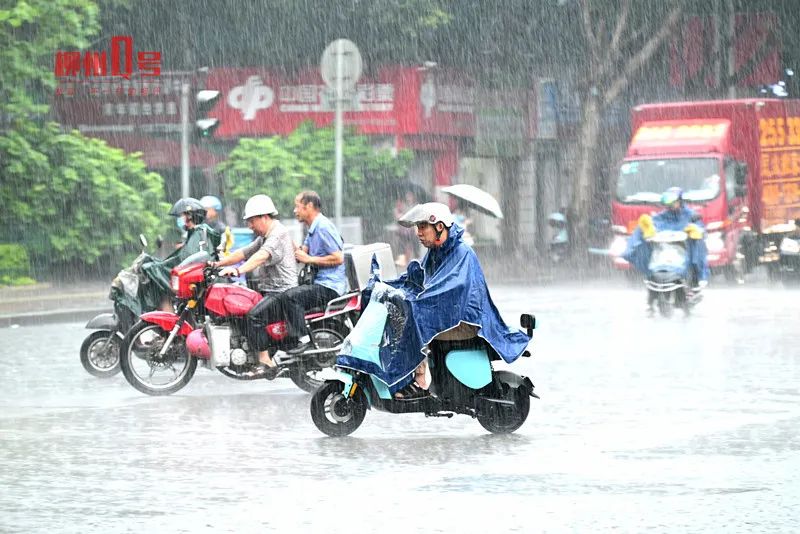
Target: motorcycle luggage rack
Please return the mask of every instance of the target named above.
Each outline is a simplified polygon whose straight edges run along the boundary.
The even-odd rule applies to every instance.
[[[323,314],[308,321],[312,323],[324,320],[329,318],[347,313],[351,311],[355,308],[360,308],[360,291],[354,291],[332,300],[328,302],[324,310]],[[353,306],[350,305],[351,300],[355,298],[357,299]]]

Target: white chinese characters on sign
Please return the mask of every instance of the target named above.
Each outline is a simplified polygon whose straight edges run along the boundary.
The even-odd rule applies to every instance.
[[[285,84],[277,89],[278,111],[285,113],[327,113],[334,109],[333,93],[324,84],[309,84],[291,85]],[[259,111],[270,108],[275,100],[275,93],[272,88],[265,84],[261,76],[253,75],[242,85],[233,87],[228,94],[227,103],[230,107],[240,111],[244,120],[249,121],[256,119]],[[394,110],[395,90],[394,85],[389,83],[359,83],[350,94],[347,109],[351,111],[374,112],[390,112]]]
[[[108,102],[103,104],[101,113],[105,116],[132,116],[130,117],[143,116],[147,117],[151,116],[168,115],[173,116],[177,115],[177,103],[173,101],[164,102],[160,101],[156,102],[132,102],[122,103],[124,102],[114,103]]]

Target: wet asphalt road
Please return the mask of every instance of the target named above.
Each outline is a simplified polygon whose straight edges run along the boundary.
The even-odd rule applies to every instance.
[[[797,326],[800,292],[762,286],[711,287],[691,318],[645,318],[643,290],[622,284],[588,282],[544,287],[492,286],[492,295],[509,323],[527,310],[539,319],[532,357],[509,367],[532,378],[542,399],[534,402],[527,422],[515,435],[491,436],[467,416],[436,419],[369,412],[362,427],[347,439],[327,439],[314,428],[308,412],[309,398],[288,381],[241,383],[200,368],[186,389],[168,398],[147,397],[132,389],[120,375],[104,382],[87,375],[78,362],[78,348],[87,331],[75,323],[0,329],[0,407],[0,532],[262,532],[269,531],[506,532],[797,532],[800,513],[800,330]]]

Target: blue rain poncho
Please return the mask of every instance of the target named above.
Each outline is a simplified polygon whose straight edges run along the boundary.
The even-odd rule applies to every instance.
[[[704,231],[704,226],[700,218],[695,211],[683,205],[678,211],[665,210],[657,214],[652,218],[656,231],[684,231],[689,224],[694,224]],[[641,228],[637,227],[629,239],[625,251],[622,256],[627,261],[633,265],[638,271],[646,275],[650,274],[648,266],[651,254],[651,246],[643,237]],[[695,268],[699,280],[707,280],[709,275],[707,259],[707,249],[703,239],[689,239],[687,243],[688,263]]]
[[[365,359],[353,343],[345,343],[337,362],[341,366],[372,374],[386,384],[392,394],[412,381],[414,369],[424,360],[430,342],[439,334],[457,326],[462,322],[476,326],[477,332],[504,361],[512,363],[524,352],[530,340],[526,334],[505,324],[490,296],[482,270],[475,252],[462,241],[463,229],[455,223],[451,228],[447,239],[441,247],[430,249],[421,261],[412,261],[401,278],[380,283],[373,279],[365,291],[365,301],[368,305],[351,335],[354,339],[365,318],[364,329],[373,324],[372,342],[377,338],[374,333],[375,325],[384,324],[380,346],[373,345],[372,355]],[[386,311],[369,311],[373,304],[383,304]]]

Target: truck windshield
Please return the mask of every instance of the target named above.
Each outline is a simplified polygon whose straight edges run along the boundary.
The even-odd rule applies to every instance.
[[[714,199],[720,193],[720,164],[717,158],[678,158],[674,159],[663,159],[627,161],[621,165],[615,198],[624,203],[658,203],[663,192],[672,187],[681,187],[684,192],[684,199],[688,201],[702,202]]]

